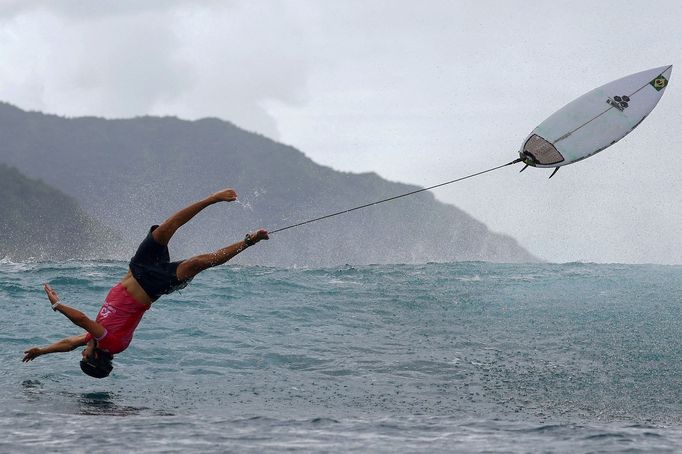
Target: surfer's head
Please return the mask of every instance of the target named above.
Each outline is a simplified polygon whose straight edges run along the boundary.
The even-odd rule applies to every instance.
[[[95,378],[104,378],[109,375],[113,368],[112,362],[113,356],[112,354],[98,348],[90,349],[86,348],[83,353],[83,358],[80,362],[80,367],[83,372],[88,375]]]

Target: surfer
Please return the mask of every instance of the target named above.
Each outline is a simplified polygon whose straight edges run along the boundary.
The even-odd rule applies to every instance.
[[[95,320],[90,319],[82,312],[63,303],[57,294],[47,283],[43,286],[53,310],[62,313],[73,323],[86,331],[82,334],[65,338],[43,348],[35,347],[25,351],[23,362],[28,362],[44,354],[71,351],[81,346],[86,346],[82,353],[81,368],[84,373],[96,378],[103,378],[109,375],[113,368],[112,361],[113,355],[124,351],[131,342],[133,334],[143,315],[160,296],[185,287],[201,271],[223,264],[250,246],[268,238],[268,232],[262,229],[246,235],[243,240],[211,253],[195,256],[186,260],[171,262],[167,245],[175,232],[206,207],[221,202],[231,202],[237,200],[237,193],[229,188],[218,192],[179,211],[160,225],[152,226],[129,263],[129,270],[122,280],[110,290]]]

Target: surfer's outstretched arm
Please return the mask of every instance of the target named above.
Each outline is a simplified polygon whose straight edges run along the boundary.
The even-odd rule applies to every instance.
[[[106,333],[106,329],[102,325],[95,321],[88,318],[85,314],[78,310],[61,303],[57,294],[48,284],[44,284],[45,291],[52,305],[53,310],[61,313],[67,317],[71,322],[89,332],[93,337],[98,338],[102,337]]]
[[[176,272],[178,280],[182,281],[193,278],[197,274],[202,271],[225,263],[244,250],[260,241],[269,239],[267,230],[261,229],[249,235],[243,240],[211,253],[195,256],[182,262],[178,267]]]
[[[86,337],[86,333],[80,335],[68,337],[55,342],[44,348],[36,347],[26,350],[22,361],[25,362],[31,361],[37,357],[45,354],[59,352],[66,352],[71,351],[80,346],[86,345],[85,339]]]
[[[237,200],[237,193],[232,189],[228,188],[217,192],[208,197],[193,204],[179,211],[166,220],[157,228],[152,232],[152,236],[157,243],[166,246],[178,228],[185,224],[206,207],[219,202],[229,202]]]

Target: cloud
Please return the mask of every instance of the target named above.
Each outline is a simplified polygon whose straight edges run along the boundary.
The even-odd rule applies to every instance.
[[[110,117],[127,117],[149,114],[175,115],[187,118],[214,116],[232,121],[243,127],[274,137],[278,136],[276,122],[263,106],[270,100],[293,104],[304,99],[307,69],[306,42],[301,33],[302,24],[280,4],[205,2],[195,7],[193,2],[176,0],[143,2],[126,1],[118,2],[43,1],[3,3],[0,9],[0,53],[6,57],[0,72],[0,99],[28,108],[72,116],[91,115]]]
[[[103,0],[1,0],[0,5],[0,18],[13,18],[19,15],[31,14],[40,11],[48,12],[56,15],[83,20],[106,17],[135,15],[147,13],[164,13],[185,7],[200,8],[219,8],[228,7],[235,2],[228,0],[203,0],[199,2],[191,0],[119,0],[115,1]]]
[[[209,115],[229,119],[248,129],[254,130],[275,138],[279,136],[274,119],[264,106],[273,100],[287,104],[297,104],[305,100],[307,79],[311,64],[309,56],[309,39],[301,22],[294,12],[278,3],[244,2],[233,8],[219,12],[208,10],[193,11],[177,23],[176,32],[181,38],[181,43],[177,50],[179,58],[189,64],[194,74],[194,85],[175,100],[158,106],[157,112],[182,112],[185,116],[193,117]]]
[[[40,9],[27,15],[20,14],[3,27],[0,51],[14,57],[11,65],[4,66],[0,73],[0,97],[19,106],[70,115],[105,115],[111,117],[131,116],[145,113],[161,100],[171,97],[191,84],[185,64],[175,58],[174,51],[178,45],[176,36],[164,22],[154,22],[148,13],[130,16],[118,16],[81,21],[57,16]]]

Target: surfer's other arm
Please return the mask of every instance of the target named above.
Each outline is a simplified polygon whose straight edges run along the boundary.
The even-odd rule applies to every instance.
[[[43,348],[35,347],[25,351],[23,362],[27,362],[32,360],[39,356],[50,353],[71,351],[78,347],[86,344],[85,339],[86,334],[82,334],[62,339],[49,345],[49,346]]]
[[[64,315],[73,323],[89,332],[93,337],[98,338],[102,337],[105,334],[106,330],[102,325],[86,316],[85,314],[78,310],[65,305],[60,300],[57,294],[48,284],[44,284],[45,291],[52,305],[53,310],[60,312]]]

